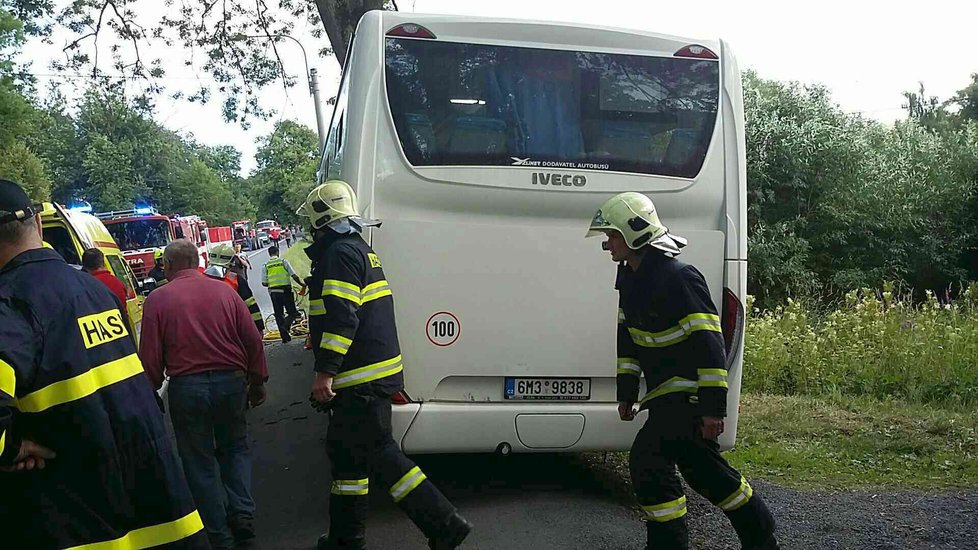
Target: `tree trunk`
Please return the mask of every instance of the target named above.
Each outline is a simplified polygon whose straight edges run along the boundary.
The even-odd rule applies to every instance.
[[[316,4],[333,51],[341,67],[345,66],[347,51],[356,26],[363,15],[367,11],[384,9],[385,0],[315,0]]]

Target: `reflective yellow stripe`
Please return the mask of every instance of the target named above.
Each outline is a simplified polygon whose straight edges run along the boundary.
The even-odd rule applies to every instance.
[[[334,296],[345,299],[359,305],[361,304],[362,296],[360,288],[355,285],[344,281],[328,279],[323,281],[322,297],[330,296]]]
[[[250,297],[244,301],[247,306],[252,306],[257,304],[257,301],[255,297]]]
[[[251,314],[252,319],[256,321],[260,321],[262,320],[262,316],[261,312],[255,312]]]
[[[131,531],[122,537],[109,541],[88,544],[72,547],[65,550],[141,550],[175,542],[195,534],[203,529],[202,521],[196,510],[186,516],[175,521],[143,528]]]
[[[626,318],[624,312],[622,308],[618,308],[618,323],[621,324],[625,323]]]
[[[352,344],[352,340],[343,336],[324,332],[322,336],[320,347],[323,349],[331,350],[344,355],[349,351],[349,348]],[[335,379],[334,381],[334,388],[335,386]]]
[[[741,476],[741,484],[737,490],[717,505],[726,512],[731,512],[741,507],[748,502],[752,495],[752,488],[743,476]]]
[[[326,310],[325,305],[322,299],[315,299],[309,301],[309,312],[310,316],[317,316],[326,314]]]
[[[412,491],[417,487],[426,479],[426,475],[421,471],[419,467],[415,466],[410,470],[396,483],[392,486],[389,492],[395,503],[402,500]]]
[[[617,363],[617,374],[621,374],[632,375],[636,377],[641,377],[642,372],[637,359],[631,358],[618,358]]]
[[[348,371],[339,373],[334,379],[333,386],[334,389],[340,389],[361,384],[396,374],[403,370],[402,357],[399,355],[394,358],[382,362],[376,363]]]
[[[15,396],[16,386],[16,376],[12,366],[0,358],[0,392],[2,392],[13,397]]]
[[[335,480],[332,482],[331,493],[336,495],[347,496],[367,495],[369,488],[369,479],[360,479],[358,480]]]
[[[683,496],[678,499],[661,504],[649,506],[643,506],[648,521],[665,522],[680,518],[685,515],[687,511],[686,502],[686,497]]]
[[[6,431],[4,430],[0,435],[0,455],[1,457],[3,453],[5,448],[5,443]]]
[[[654,389],[648,392],[641,400],[643,404],[652,399],[665,395],[678,392],[683,392],[694,393],[698,390],[698,385],[697,381],[690,380],[679,377],[672,377],[659,385]]]
[[[706,330],[718,332],[722,332],[719,315],[704,313],[694,313],[682,319],[679,324],[688,332],[694,332],[700,330]]]
[[[55,406],[84,398],[106,387],[129,378],[143,373],[143,368],[136,353],[96,367],[80,375],[58,382],[26,395],[15,401],[16,406],[20,411],[32,413],[40,412]]]
[[[696,313],[685,316],[676,326],[659,332],[649,332],[630,327],[628,329],[634,343],[644,347],[665,347],[677,344],[685,340],[694,332],[704,330],[722,332],[718,315],[705,313]]]
[[[362,297],[362,303],[366,303],[370,301],[378,299],[385,296],[392,296],[387,280],[382,280],[371,284],[363,288]]]
[[[713,387],[728,388],[728,384],[727,379],[728,371],[724,369],[697,369],[699,387]]]

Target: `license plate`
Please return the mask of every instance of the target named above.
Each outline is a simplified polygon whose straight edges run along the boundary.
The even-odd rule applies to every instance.
[[[518,400],[588,400],[590,395],[590,378],[514,378],[506,377],[505,382],[505,390],[504,395],[505,399]]]

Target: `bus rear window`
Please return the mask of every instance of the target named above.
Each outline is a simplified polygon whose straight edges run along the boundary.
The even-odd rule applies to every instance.
[[[390,38],[386,39],[386,74],[388,99],[399,140],[409,162],[415,166],[536,166],[606,170],[693,178],[701,168],[714,130],[719,94],[719,66],[716,60],[707,60],[564,51]]]

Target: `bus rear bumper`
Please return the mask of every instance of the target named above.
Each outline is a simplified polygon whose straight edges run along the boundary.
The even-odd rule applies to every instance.
[[[514,452],[554,452],[619,451],[629,449],[646,416],[644,412],[631,423],[619,420],[616,403],[525,403],[425,402],[393,406],[393,430],[395,439],[408,454],[458,453],[488,453],[496,451],[502,443],[508,444]]]

